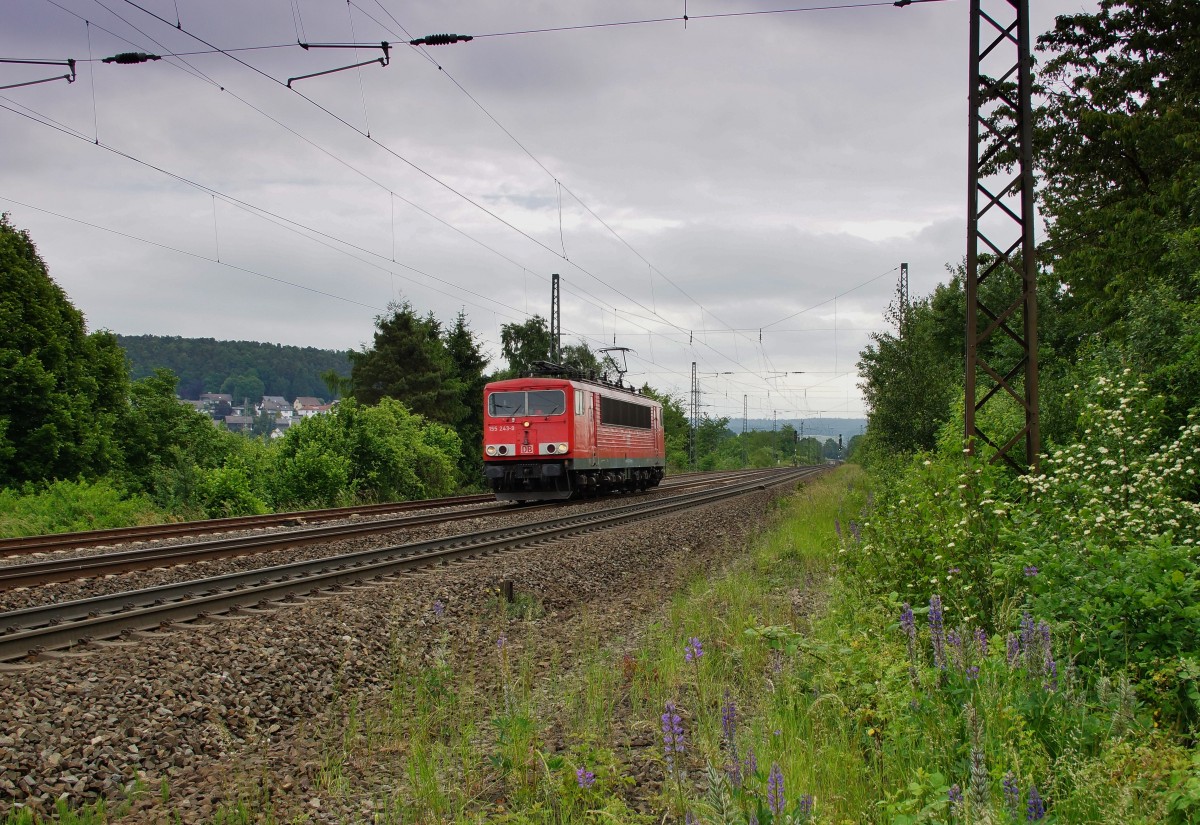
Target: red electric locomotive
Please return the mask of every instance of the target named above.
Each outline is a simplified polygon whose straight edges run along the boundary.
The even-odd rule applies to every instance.
[[[561,375],[553,377],[529,377],[489,383],[484,390],[484,473],[498,500],[552,500],[617,491],[644,490],[658,485],[664,475],[665,449],[661,403],[627,388],[574,375]]]

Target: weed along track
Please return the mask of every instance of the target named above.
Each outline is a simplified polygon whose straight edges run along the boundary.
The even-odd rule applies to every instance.
[[[361,565],[302,579],[296,570],[274,576],[263,591],[201,592],[206,615],[173,631],[131,632],[120,638],[0,667],[0,798],[46,809],[64,793],[73,805],[101,796],[126,798],[140,786],[151,791],[132,801],[133,821],[164,821],[175,811],[183,821],[207,821],[224,806],[260,797],[265,786],[279,813],[330,822],[369,820],[377,804],[371,765],[331,764],[329,730],[341,731],[349,706],[376,705],[452,651],[465,662],[455,679],[487,696],[496,694],[495,639],[504,633],[510,650],[553,660],[577,644],[565,632],[619,632],[689,576],[744,546],[745,539],[767,515],[774,496],[787,492],[804,473],[784,473],[771,479],[650,501],[611,500],[605,510],[455,538],[439,548],[410,546],[355,560]],[[56,645],[78,639],[80,616],[81,605],[63,603],[40,619]],[[503,581],[514,582],[518,604],[537,605],[521,617],[497,617],[496,587]],[[134,611],[175,608],[161,593],[137,595]],[[362,795],[347,793],[339,775],[356,775],[365,783]],[[245,608],[221,615],[212,603],[226,597]],[[11,632],[5,638],[7,659],[18,643]],[[289,592],[300,593],[287,609],[270,609],[284,604]]]

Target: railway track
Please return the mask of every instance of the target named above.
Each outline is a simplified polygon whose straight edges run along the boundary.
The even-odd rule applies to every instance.
[[[31,536],[0,538],[0,558],[126,543],[237,531],[265,527],[284,526],[359,517],[368,517],[408,511],[495,503],[495,496],[488,493],[415,501],[391,502],[344,507],[193,521]],[[668,477],[663,486],[699,475],[714,475],[710,473],[686,473]]]
[[[0,567],[0,592],[11,589],[79,579],[115,575],[130,572],[267,552],[455,521],[511,515],[516,508],[485,497],[487,503],[450,513],[444,512],[302,528],[250,536],[227,537],[167,546],[145,547],[84,556],[56,557]],[[724,479],[710,476],[704,479],[680,480],[669,486],[673,488],[719,483]],[[521,514],[562,506],[558,502],[520,506]],[[475,501],[480,497],[461,497]]]
[[[587,532],[608,529],[796,481],[821,472],[820,467],[772,472],[769,478],[730,483],[722,487],[645,500],[597,511],[574,514],[527,524],[390,547],[369,550],[140,590],[14,611],[0,615],[0,662],[17,660],[45,650],[65,648],[209,616],[275,606],[309,597],[321,597],[340,587],[360,585],[420,567],[478,557]]]

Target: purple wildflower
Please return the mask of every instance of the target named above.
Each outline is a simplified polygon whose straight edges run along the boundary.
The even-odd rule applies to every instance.
[[[778,763],[773,763],[768,778],[768,806],[773,814],[777,817],[782,816],[786,803],[783,776]]]
[[[815,801],[813,795],[809,794],[801,795],[798,808],[800,815],[806,818],[811,816],[814,806]]]
[[[436,618],[442,618],[445,608],[443,603],[439,600],[435,600],[432,606],[432,611]]]
[[[736,741],[736,723],[737,711],[735,702],[726,690],[725,698],[726,702],[722,710],[722,741],[729,754],[729,760],[726,766],[726,772],[733,788],[740,788],[742,777]]]
[[[1037,576],[1039,572],[1037,566],[1033,565],[1029,565],[1024,567],[1024,576],[1031,578]]]
[[[751,777],[757,772],[757,762],[755,752],[753,748],[749,748],[745,759],[743,763],[743,775],[746,780]]]
[[[726,702],[723,706],[722,711],[722,721],[723,741],[728,745],[732,746],[736,732],[737,711],[736,704],[727,691],[725,695]]]
[[[964,669],[965,663],[965,650],[963,640],[961,634],[955,630],[950,630],[946,636],[946,640],[949,645],[955,667],[960,670]]]
[[[1045,815],[1045,808],[1044,803],[1039,794],[1035,785],[1031,783],[1027,805],[1027,821],[1039,821],[1043,819]]]
[[[988,653],[988,648],[989,640],[986,631],[982,628],[976,628],[974,632],[974,636],[979,653],[981,658],[986,658]]]
[[[1005,774],[1002,784],[1006,810],[1008,811],[1010,818],[1016,819],[1018,811],[1020,799],[1020,792],[1017,780],[1014,774],[1010,771]]]
[[[839,540],[842,538],[842,532],[840,523],[839,519],[835,517],[835,532]]]
[[[751,812],[750,817],[748,821],[748,825],[759,825],[759,821],[758,821],[756,813]]]
[[[1031,613],[1025,612],[1022,617],[1020,624],[1020,634],[1021,650],[1025,654],[1027,663],[1034,643],[1036,625]]]
[[[699,821],[691,811],[687,811],[685,815],[685,825],[698,825]]]
[[[1049,681],[1044,685],[1045,689],[1052,692],[1057,691],[1058,687],[1058,681],[1057,664],[1052,655],[1047,653],[1045,665],[1045,672]]]
[[[1020,654],[1020,650],[1018,637],[1013,633],[1008,633],[1006,641],[1006,648],[1007,662],[1010,669],[1015,669],[1018,663]]]
[[[961,569],[958,567],[951,567],[947,570],[949,575],[956,575],[961,573]]]
[[[704,652],[702,648],[701,642],[698,637],[691,637],[688,641],[685,647],[685,661],[690,662],[696,661],[703,656]]]
[[[661,718],[663,735],[664,751],[669,771],[674,772],[675,768],[674,755],[685,751],[684,733],[681,718],[676,712],[674,701],[668,701],[665,706],[665,711]]]
[[[929,622],[932,640],[935,666],[944,671],[947,665],[944,644],[945,640],[943,628],[944,616],[940,596],[935,595],[930,598]]]
[[[951,816],[957,816],[961,811],[963,803],[963,795],[961,787],[956,783],[949,788],[948,793],[948,798],[950,813]]]
[[[507,639],[506,634],[502,633],[498,636],[496,643],[498,649],[502,650],[506,647],[507,643]]]
[[[581,766],[576,772],[577,783],[580,788],[591,788],[595,782],[595,777],[594,773]]]
[[[916,631],[914,615],[909,603],[904,603],[902,613],[900,619],[900,625],[903,631],[911,638],[915,637]]]
[[[861,543],[861,525],[854,521],[849,521],[849,529],[856,543]]]
[[[978,678],[980,671],[980,667],[977,665],[970,665],[966,670],[966,676],[968,680],[974,680]]]

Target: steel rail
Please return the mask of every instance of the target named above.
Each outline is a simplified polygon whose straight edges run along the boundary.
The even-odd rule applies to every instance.
[[[514,507],[491,500],[486,506],[453,512],[391,518],[337,525],[318,526],[252,536],[239,536],[177,544],[165,547],[146,547],[85,556],[58,557],[27,563],[0,566],[0,591],[84,578],[90,578],[268,552],[276,550],[455,521],[513,514]],[[519,509],[523,513],[560,506],[559,502],[527,505]],[[724,482],[721,478],[678,483],[673,486],[689,486],[703,483]]]
[[[320,595],[323,590],[378,579],[418,567],[484,555],[580,533],[591,532],[654,517],[791,482],[822,471],[820,467],[788,470],[775,477],[631,504],[613,509],[557,518],[531,524],[366,551],[81,600],[14,611],[0,615],[0,661],[15,660],[46,649],[55,649],[164,626],[217,613],[232,613],[256,605],[266,608],[283,600]]]
[[[494,502],[494,494],[487,493],[415,501],[389,502],[354,506],[224,518],[40,535],[0,538],[0,557],[51,552],[123,542],[134,542],[281,525],[297,522],[325,521],[362,515],[369,515]],[[684,473],[668,477],[670,482],[702,473]]]
[[[479,494],[417,501],[393,502],[347,507],[184,522],[167,523],[123,528],[116,528],[0,539],[0,556],[20,555],[94,546],[118,542],[141,541],[189,535],[224,532],[257,527],[281,525],[298,521],[323,521],[354,516],[456,506],[494,501],[494,495]]]

